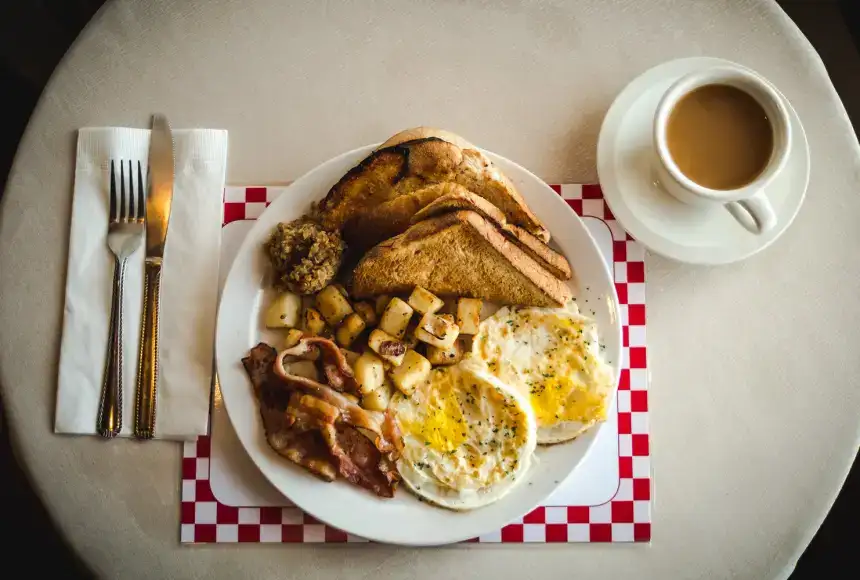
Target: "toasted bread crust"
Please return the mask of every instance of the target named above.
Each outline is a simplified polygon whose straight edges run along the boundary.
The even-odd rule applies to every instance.
[[[463,187],[454,183],[446,182],[428,186],[418,189],[411,193],[398,196],[375,207],[372,211],[363,213],[359,219],[351,220],[346,223],[343,228],[343,234],[346,240],[353,240],[353,246],[363,250],[383,240],[404,232],[411,224],[411,220],[415,214],[438,198],[447,196],[459,190],[465,191]]]
[[[411,223],[416,223],[427,218],[453,211],[464,210],[475,211],[497,225],[504,234],[551,273],[562,280],[569,280],[572,276],[572,271],[569,263],[565,257],[548,246],[529,232],[515,225],[507,223],[504,214],[493,205],[482,198],[471,193],[463,188],[458,188],[443,196],[436,199],[413,215]]]
[[[358,299],[386,293],[406,293],[419,285],[438,295],[475,297],[501,304],[557,307],[572,299],[570,289],[499,231],[498,227],[475,211],[454,211],[419,222],[402,234],[381,243],[369,251],[359,263],[353,274],[352,291]]]
[[[392,136],[379,147],[380,149],[397,145],[410,141],[435,137],[453,144],[462,149],[478,149],[475,145],[458,135],[447,130],[424,126],[420,126],[404,130]]]
[[[343,229],[348,244],[368,247],[383,238],[373,227],[366,227],[361,223],[383,204],[403,195],[410,195],[429,186],[447,183],[460,185],[497,206],[511,223],[519,225],[544,241],[549,241],[549,232],[531,211],[513,185],[490,161],[482,152],[461,138],[446,132],[419,128],[398,134],[387,142],[393,143],[375,151],[347,173],[331,189],[317,207],[318,216],[326,229]],[[423,135],[418,138],[406,138],[414,135]]]

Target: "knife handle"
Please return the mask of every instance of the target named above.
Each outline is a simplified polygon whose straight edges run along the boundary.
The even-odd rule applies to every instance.
[[[156,406],[158,367],[159,300],[162,264],[160,260],[149,259],[145,262],[144,281],[144,292],[139,359],[134,420],[134,437],[141,439],[152,439],[155,433]]]

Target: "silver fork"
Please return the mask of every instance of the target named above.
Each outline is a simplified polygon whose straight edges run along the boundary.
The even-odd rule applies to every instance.
[[[128,160],[128,194],[126,190],[125,164],[120,159],[119,194],[117,196],[117,183],[114,163],[111,159],[110,192],[110,209],[107,240],[108,245],[115,257],[107,359],[105,369],[100,405],[97,422],[97,431],[102,437],[113,438],[120,433],[122,426],[122,368],[123,346],[122,342],[123,290],[126,260],[142,245],[145,219],[145,199],[141,163],[137,161],[137,191],[135,191],[132,161]]]

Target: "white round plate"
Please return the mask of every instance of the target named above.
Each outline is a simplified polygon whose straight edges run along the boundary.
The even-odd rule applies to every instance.
[[[727,64],[741,66],[722,59],[697,57],[677,60],[659,65],[640,75],[619,94],[606,115],[600,133],[597,158],[599,178],[605,198],[613,214],[631,235],[653,252],[678,261],[700,264],[726,264],[744,259],[764,249],[776,240],[792,223],[803,202],[810,175],[810,157],[805,133],[795,109],[785,100],[791,118],[793,141],[786,167],[766,192],[777,215],[777,225],[766,234],[756,235],[746,231],[723,207],[697,208],[679,202],[660,187],[654,172],[656,157],[652,147],[652,129],[654,116],[659,100],[673,82],[687,73]]]
[[[374,149],[365,146],[324,163],[292,184],[258,219],[239,250],[227,278],[219,307],[216,342],[216,359],[222,396],[235,430],[247,452],[268,480],[296,505],[319,520],[347,532],[375,541],[414,545],[430,545],[457,542],[493,532],[532,510],[566,479],[586,455],[600,428],[594,428],[574,441],[541,449],[529,476],[507,496],[492,505],[468,512],[453,512],[421,502],[401,486],[394,499],[381,499],[344,481],[324,483],[275,453],[265,441],[258,405],[240,361],[255,344],[269,336],[263,327],[261,307],[266,303],[264,283],[270,266],[261,248],[276,224],[307,214],[312,202],[320,200],[338,179]],[[578,284],[578,300],[589,299],[589,306],[600,302],[595,314],[606,356],[618,376],[621,357],[621,327],[617,315],[617,298],[610,272],[587,228],[561,197],[530,172],[508,160],[489,153],[492,160],[511,178],[533,211],[551,231],[554,244],[570,259]]]

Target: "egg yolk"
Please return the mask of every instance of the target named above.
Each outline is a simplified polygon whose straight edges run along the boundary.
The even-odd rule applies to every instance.
[[[408,427],[413,436],[424,439],[426,445],[444,453],[450,452],[461,446],[467,440],[467,435],[462,410],[455,392],[450,381],[445,381],[434,390],[426,402],[427,416],[421,421],[412,422]]]
[[[601,369],[591,352],[591,339],[581,321],[559,316],[545,317],[535,316],[525,312],[520,312],[501,320],[496,329],[498,340],[491,340],[492,332],[481,332],[476,344],[479,356],[488,362],[488,369],[499,378],[517,383],[529,397],[539,425],[550,425],[565,421],[588,423],[605,418],[607,406],[603,389],[599,388]]]
[[[601,395],[587,389],[583,385],[579,385],[567,376],[547,379],[539,386],[530,388],[530,400],[539,424],[543,425],[556,423],[560,421],[576,421],[587,423],[598,419],[605,418],[605,406]]]

